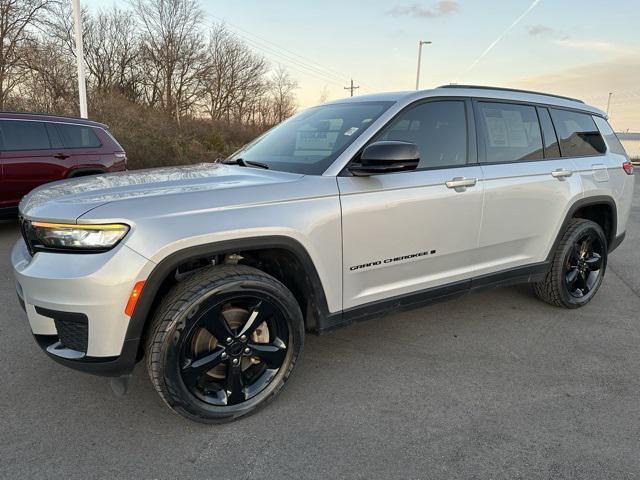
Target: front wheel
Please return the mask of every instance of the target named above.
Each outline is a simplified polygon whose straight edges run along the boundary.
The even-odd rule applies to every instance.
[[[540,299],[555,306],[567,308],[578,308],[589,302],[595,295],[602,283],[607,263],[607,240],[601,227],[596,223],[589,220],[579,219],[572,219],[556,250],[550,267],[543,281],[534,284],[535,292]]]
[[[280,392],[291,373],[303,345],[304,329],[301,311],[292,293],[276,279],[259,270],[246,266],[224,265],[200,272],[175,287],[163,301],[154,318],[147,340],[147,369],[153,385],[170,408],[189,419],[206,423],[217,423],[232,420],[252,413],[269,402]]]

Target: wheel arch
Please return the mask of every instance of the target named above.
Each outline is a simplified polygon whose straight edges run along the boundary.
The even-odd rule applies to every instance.
[[[262,236],[256,237],[216,242],[189,247],[175,252],[167,256],[156,265],[148,277],[129,323],[125,339],[126,342],[137,342],[141,348],[144,344],[144,336],[153,315],[154,310],[165,292],[176,283],[175,274],[181,266],[191,264],[200,260],[209,259],[230,254],[246,255],[249,261],[243,264],[253,265],[256,260],[263,260],[268,267],[258,268],[276,277],[290,289],[300,304],[307,330],[317,331],[322,329],[323,320],[330,315],[323,285],[311,257],[305,247],[296,240],[285,236]],[[274,270],[279,262],[288,272],[286,278],[280,278]],[[295,285],[302,279],[304,284]]]
[[[92,175],[97,175],[106,173],[105,169],[97,167],[84,167],[80,168],[75,168],[70,171],[67,178],[75,178]]]
[[[594,221],[600,225],[605,233],[610,251],[615,244],[617,228],[617,209],[615,201],[613,197],[601,195],[582,198],[576,201],[570,206],[552,245],[547,256],[547,261],[551,261],[553,255],[570,221],[575,218],[582,218]]]

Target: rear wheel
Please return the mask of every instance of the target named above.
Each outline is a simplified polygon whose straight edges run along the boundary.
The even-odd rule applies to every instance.
[[[230,265],[217,267],[196,274],[191,278],[177,285],[162,303],[153,321],[147,342],[147,366],[152,383],[169,407],[184,416],[200,422],[224,422],[249,414],[271,401],[280,392],[291,373],[303,344],[303,320],[298,304],[289,290],[274,278],[254,268]]]
[[[602,283],[607,263],[607,240],[601,227],[594,222],[582,219],[573,219],[569,225],[554,255],[551,266],[543,281],[534,284],[535,291],[538,297],[544,301],[553,305],[566,308],[577,308],[589,302],[595,295]]]

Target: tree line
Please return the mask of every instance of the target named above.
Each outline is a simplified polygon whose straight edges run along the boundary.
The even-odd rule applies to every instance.
[[[140,167],[211,160],[229,152],[294,113],[297,84],[282,66],[275,67],[236,36],[222,23],[205,23],[206,16],[197,0],[130,0],[124,8],[116,6],[96,13],[82,10],[85,66],[89,104],[89,117],[107,124],[128,153],[132,167]],[[78,115],[78,98],[74,30],[70,0],[0,0],[0,110],[47,112],[68,115]]]

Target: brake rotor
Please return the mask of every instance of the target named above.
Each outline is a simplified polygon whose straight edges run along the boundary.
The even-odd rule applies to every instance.
[[[218,340],[206,328],[200,327],[193,337],[191,346],[194,357],[198,358],[214,350],[218,345]],[[248,320],[250,316],[250,312],[246,309],[240,307],[228,306],[222,309],[221,313],[231,330],[239,332]],[[257,343],[268,343],[270,338],[269,334],[269,330],[266,322],[262,322],[251,335],[252,342]],[[220,363],[208,371],[207,375],[217,380],[225,379],[226,374],[226,367],[224,363]],[[243,359],[242,364],[243,371],[253,365],[261,362],[258,358],[252,357]]]

